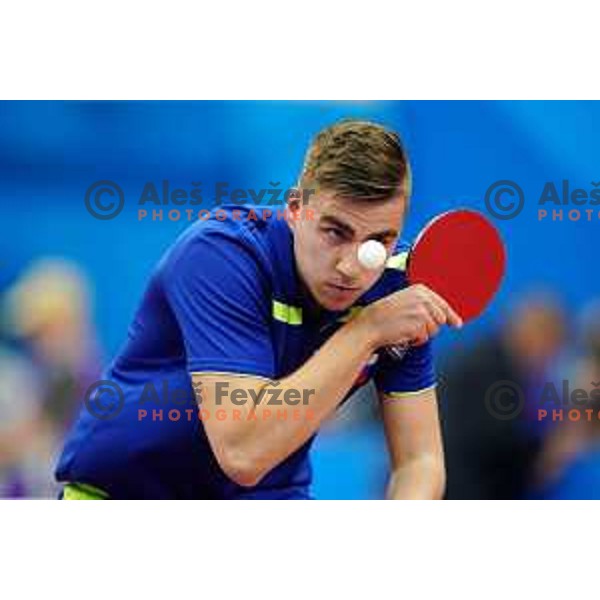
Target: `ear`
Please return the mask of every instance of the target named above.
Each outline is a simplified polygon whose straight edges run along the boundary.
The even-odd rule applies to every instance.
[[[296,228],[297,224],[302,218],[303,209],[302,194],[302,190],[298,188],[293,189],[288,191],[286,201],[287,205],[287,209],[290,213],[288,221],[289,225],[294,229]]]

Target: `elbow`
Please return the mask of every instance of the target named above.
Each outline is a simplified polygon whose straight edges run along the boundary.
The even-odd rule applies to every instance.
[[[446,474],[443,458],[438,456],[424,455],[397,466],[392,472],[388,497],[394,499],[440,500],[445,496]]]
[[[427,490],[426,498],[433,500],[440,500],[444,498],[446,486],[446,473],[444,457],[442,453],[422,456],[418,461],[418,469],[426,481],[425,487]]]
[[[220,451],[215,455],[221,469],[228,478],[238,485],[244,487],[253,487],[259,484],[265,473],[257,467],[257,462],[251,458],[248,452],[235,446],[220,447]]]
[[[442,500],[445,496],[447,479],[445,467],[443,463],[440,466],[436,476],[436,488],[434,494],[434,499]]]
[[[429,465],[429,470],[432,492],[432,499],[440,500],[444,498],[446,487],[446,469],[443,457],[437,457],[432,459]]]

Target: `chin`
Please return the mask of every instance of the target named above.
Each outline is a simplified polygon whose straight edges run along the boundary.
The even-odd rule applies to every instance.
[[[323,294],[318,301],[321,306],[327,310],[332,311],[338,312],[343,311],[349,308],[357,301],[361,294],[353,294],[351,298],[335,298],[325,294]]]

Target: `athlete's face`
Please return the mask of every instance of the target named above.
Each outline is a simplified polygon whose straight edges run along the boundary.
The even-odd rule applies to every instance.
[[[383,243],[390,256],[403,225],[405,202],[404,196],[398,196],[386,202],[361,202],[339,198],[332,194],[321,192],[311,197],[307,205],[300,204],[294,211],[296,218],[288,220],[294,233],[294,251],[298,271],[313,298],[327,310],[338,311],[347,309],[379,279],[385,267],[374,270],[365,268],[358,260],[358,247],[367,240],[376,240]]]

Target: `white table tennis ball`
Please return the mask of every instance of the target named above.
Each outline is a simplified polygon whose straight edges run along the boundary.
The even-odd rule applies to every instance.
[[[387,252],[383,244],[374,240],[368,240],[362,244],[358,249],[358,260],[365,268],[374,270],[383,267],[387,258]]]

